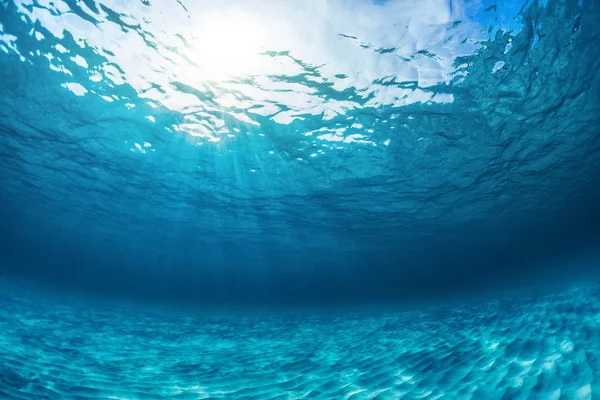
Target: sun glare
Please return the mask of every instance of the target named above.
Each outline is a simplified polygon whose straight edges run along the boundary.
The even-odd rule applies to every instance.
[[[263,27],[250,15],[237,11],[208,14],[202,26],[197,29],[192,41],[190,58],[200,67],[203,80],[220,80],[230,77],[249,75],[260,71],[261,58],[265,58],[260,53],[264,51],[267,37]]]

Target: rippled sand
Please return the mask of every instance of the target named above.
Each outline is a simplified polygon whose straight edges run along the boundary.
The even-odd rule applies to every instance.
[[[547,297],[423,312],[302,315],[298,314],[238,314],[175,316],[156,311],[143,313],[122,308],[94,307],[33,297],[14,290],[5,290],[0,298],[0,398],[5,399],[85,398],[144,399],[256,398],[415,399],[590,399],[600,391],[600,289],[582,288]]]

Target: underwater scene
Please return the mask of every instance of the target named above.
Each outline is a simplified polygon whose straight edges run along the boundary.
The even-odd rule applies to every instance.
[[[600,399],[600,2],[593,0],[0,0],[0,399]]]

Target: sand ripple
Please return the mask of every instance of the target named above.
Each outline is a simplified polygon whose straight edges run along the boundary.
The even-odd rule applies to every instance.
[[[4,399],[202,399],[206,398],[265,399],[326,398],[345,399],[590,399],[600,393],[600,288],[578,288],[559,294],[522,301],[504,302],[423,312],[302,315],[280,314],[235,314],[179,316],[128,310],[120,308],[93,307],[39,299],[9,290],[0,300],[0,397]]]

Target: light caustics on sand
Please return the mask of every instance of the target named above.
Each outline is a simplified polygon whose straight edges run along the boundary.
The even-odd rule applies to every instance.
[[[3,286],[5,297],[0,300],[0,396],[12,399],[34,398],[139,399],[266,399],[289,398],[376,399],[557,399],[589,400],[600,389],[597,378],[600,373],[600,296],[597,288],[587,287],[535,298],[421,312],[389,313],[347,313],[342,316],[326,313],[313,315],[209,314],[198,316],[176,316],[121,307],[95,307],[84,304],[67,304],[33,296],[24,296],[14,289]]]

